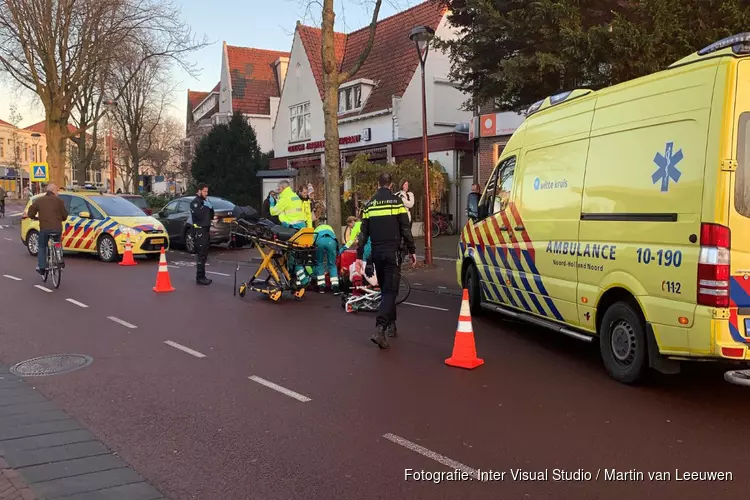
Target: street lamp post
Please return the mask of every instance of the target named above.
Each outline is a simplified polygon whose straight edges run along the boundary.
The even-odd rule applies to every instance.
[[[423,139],[424,183],[425,198],[424,201],[424,223],[425,245],[425,264],[432,265],[431,230],[431,212],[429,178],[428,138],[427,125],[426,93],[425,72],[425,63],[429,48],[429,43],[434,36],[434,29],[428,26],[418,26],[411,30],[409,37],[415,43],[419,59],[421,70],[422,96],[422,117]]]
[[[33,160],[35,161],[39,161],[39,158],[37,158],[37,147],[42,134],[35,132],[31,134],[33,149]],[[20,176],[20,172],[19,170],[19,174]],[[30,175],[31,177],[31,173],[30,171]]]
[[[109,126],[108,141],[109,170],[110,172],[110,190],[113,195],[115,192],[115,167],[113,153],[114,148],[113,147],[112,122],[112,113],[118,104],[116,100],[108,99],[104,101],[107,110]]]

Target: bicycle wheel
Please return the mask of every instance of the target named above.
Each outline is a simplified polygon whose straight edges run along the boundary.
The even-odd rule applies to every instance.
[[[52,277],[52,282],[56,290],[57,289],[58,289],[60,285],[61,281],[61,277],[62,271],[58,264],[56,263],[53,268],[49,271],[51,273]]]
[[[439,236],[441,233],[441,227],[439,222],[435,219],[433,219],[431,223],[431,234],[434,238],[435,237]]]
[[[451,235],[455,234],[455,229],[453,225],[450,221],[446,220],[444,230],[444,234],[447,235]]]
[[[396,304],[400,304],[407,300],[409,296],[411,291],[410,284],[406,277],[402,275],[400,279],[399,289],[396,300]]]

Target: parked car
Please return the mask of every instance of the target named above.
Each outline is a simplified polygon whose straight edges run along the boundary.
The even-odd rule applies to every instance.
[[[165,227],[170,237],[170,242],[174,245],[182,245],[189,253],[195,253],[196,249],[192,218],[189,206],[194,197],[188,196],[172,200],[164,208],[154,215]],[[230,223],[234,220],[233,213],[235,206],[232,202],[221,198],[209,196],[208,200],[213,205],[215,216],[211,222],[210,233],[210,243],[214,245],[230,242]]]
[[[90,190],[60,190],[59,196],[63,201],[70,217],[63,224],[62,244],[65,251],[97,254],[102,261],[109,262],[116,261],[123,254],[128,235],[131,241],[133,254],[158,257],[162,247],[169,248],[170,243],[163,225],[152,217],[146,215],[134,205],[117,196]],[[45,195],[38,195],[28,201],[21,220],[21,240],[31,255],[37,255],[39,240],[39,222],[28,217],[28,210],[34,199]]]
[[[117,196],[121,197],[129,201],[135,205],[145,213],[145,214],[150,216],[153,215],[152,209],[148,207],[148,203],[143,196],[132,194],[118,194]]]

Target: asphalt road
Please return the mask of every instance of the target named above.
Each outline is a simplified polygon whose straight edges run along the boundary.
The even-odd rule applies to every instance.
[[[94,356],[92,366],[69,374],[32,379],[35,386],[91,430],[169,498],[210,500],[281,499],[522,499],[747,498],[750,474],[744,470],[748,455],[743,429],[750,416],[747,390],[724,383],[720,367],[690,364],[681,376],[658,378],[647,387],[623,387],[607,377],[594,347],[492,315],[474,319],[478,351],[486,364],[471,372],[447,367],[443,361],[450,355],[459,305],[454,297],[416,291],[399,310],[399,333],[389,351],[379,351],[368,339],[375,323],[372,314],[344,314],[337,298],[313,294],[275,304],[255,295],[241,299],[232,295],[234,265],[208,260],[212,287],[196,287],[191,256],[169,252],[170,274],[175,293],[155,294],[156,261],[141,261],[137,267],[123,267],[82,256],[68,256],[61,288],[47,293],[34,270],[35,262],[20,243],[17,226],[0,228],[0,361],[9,364],[47,354],[80,353]],[[505,472],[504,480],[423,481],[405,480],[405,470],[447,472],[457,467],[474,474],[476,470]],[[676,481],[675,472],[731,471],[733,481]],[[548,471],[547,480],[514,481],[511,470]],[[609,470],[643,472],[644,480],[626,481],[605,480]],[[590,480],[554,481],[554,469],[591,473]],[[648,472],[669,471],[671,481],[649,480]]]

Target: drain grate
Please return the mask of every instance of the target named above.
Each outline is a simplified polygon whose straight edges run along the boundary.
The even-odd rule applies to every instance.
[[[93,358],[87,355],[75,354],[63,354],[59,355],[44,356],[20,362],[10,368],[11,372],[22,377],[35,377],[61,374],[71,372],[88,366],[93,362]]]

